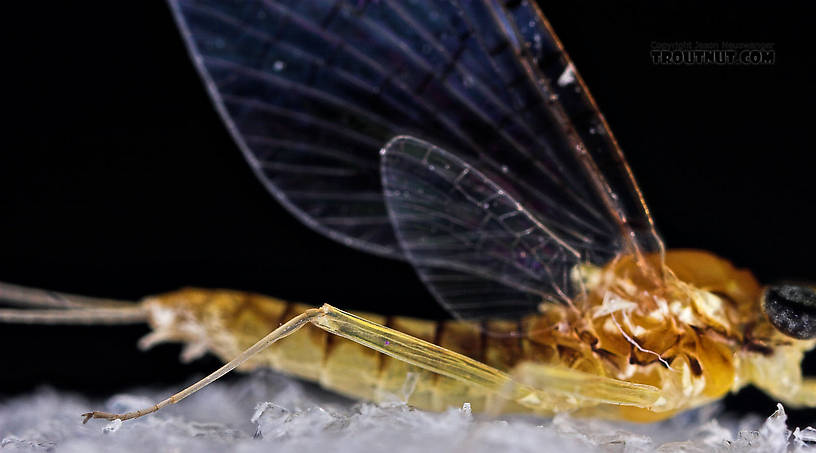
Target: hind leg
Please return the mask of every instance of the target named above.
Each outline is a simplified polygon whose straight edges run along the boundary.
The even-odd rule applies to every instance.
[[[276,329],[237,357],[200,381],[151,407],[123,414],[114,414],[96,411],[84,414],[85,422],[92,418],[127,420],[155,412],[163,407],[174,404],[199,390],[238,366],[273,343],[293,333],[308,323],[400,360],[432,372],[453,378],[466,384],[482,388],[503,398],[535,410],[552,410],[557,401],[578,399],[592,404],[607,403],[647,407],[656,401],[660,395],[656,388],[553,367],[535,366],[536,384],[544,384],[540,387],[528,385],[493,367],[434,344],[377,324],[325,304],[320,309],[310,309]]]

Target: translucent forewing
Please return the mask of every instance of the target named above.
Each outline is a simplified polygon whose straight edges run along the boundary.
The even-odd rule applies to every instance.
[[[375,253],[404,258],[386,210],[376,152],[394,136],[408,134],[438,145],[486,175],[536,219],[547,219],[548,227],[569,235],[581,260],[602,264],[622,251],[658,251],[661,246],[636,186],[611,134],[547,23],[532,5],[522,1],[503,5],[488,1],[288,1],[240,2],[173,0],[171,5],[201,73],[218,108],[251,165],[270,191],[306,224],[347,244]],[[555,299],[568,291],[558,281]],[[538,290],[551,292],[552,284]]]

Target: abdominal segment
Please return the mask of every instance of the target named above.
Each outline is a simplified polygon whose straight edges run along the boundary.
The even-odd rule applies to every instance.
[[[665,418],[677,410],[718,397],[730,389],[731,379],[723,375],[716,385],[700,377],[715,367],[728,371],[727,352],[693,330],[681,329],[673,323],[663,325],[650,318],[612,310],[595,317],[592,310],[579,311],[563,305],[552,305],[540,312],[519,320],[458,321],[454,320],[441,322],[356,312],[358,316],[464,355],[512,375],[523,364],[554,365],[595,375],[650,385],[668,391],[671,399],[656,411],[585,402],[565,395],[531,409],[536,412],[549,415],[553,410],[576,410],[587,415],[640,420]],[[300,330],[265,349],[237,369],[245,371],[266,367],[318,383],[325,388],[354,398],[378,402],[401,401],[421,409],[440,410],[469,403],[474,411],[529,412],[531,408],[503,400],[482,388],[424,370],[308,324]],[[184,332],[164,337],[189,342],[205,342],[208,349],[224,361],[228,361],[285,322],[313,307],[249,293],[223,290],[186,289],[158,297],[156,302],[180,313],[170,327],[153,320],[154,328]],[[633,321],[652,328],[660,334],[650,337],[631,325]]]

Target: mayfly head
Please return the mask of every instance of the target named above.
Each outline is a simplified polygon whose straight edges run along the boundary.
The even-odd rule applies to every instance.
[[[746,347],[742,355],[740,375],[740,382],[750,382],[772,396],[792,407],[816,407],[816,379],[802,375],[802,362],[806,352],[816,347],[816,291],[811,286],[795,284],[779,284],[764,287],[758,300],[763,313],[750,330]]]
[[[761,306],[769,321],[777,330],[786,336],[801,340],[816,338],[816,290],[808,286],[787,284],[768,286],[763,292]]]

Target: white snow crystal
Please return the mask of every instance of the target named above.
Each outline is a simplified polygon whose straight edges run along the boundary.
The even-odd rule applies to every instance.
[[[816,430],[810,427],[787,429],[785,410],[781,407],[765,421],[750,418],[740,421],[716,419],[712,407],[680,415],[664,422],[648,425],[617,423],[559,415],[551,419],[515,415],[498,419],[472,413],[469,404],[440,413],[422,412],[397,401],[379,405],[350,401],[319,389],[272,373],[260,373],[227,383],[217,382],[194,396],[154,414],[136,420],[107,422],[92,420],[83,426],[80,414],[89,410],[124,411],[142,408],[172,393],[175,389],[157,392],[139,391],[112,397],[106,402],[93,402],[68,394],[46,389],[5,401],[0,406],[0,448],[10,451],[97,452],[113,451],[150,453],[228,451],[243,453],[267,451],[302,453],[312,451],[414,453],[460,450],[470,453],[506,451],[538,453],[543,451],[574,452],[607,451],[632,452],[815,452]]]
[[[109,423],[103,428],[103,432],[110,433],[116,432],[122,425],[123,424],[123,420],[117,418]]]

